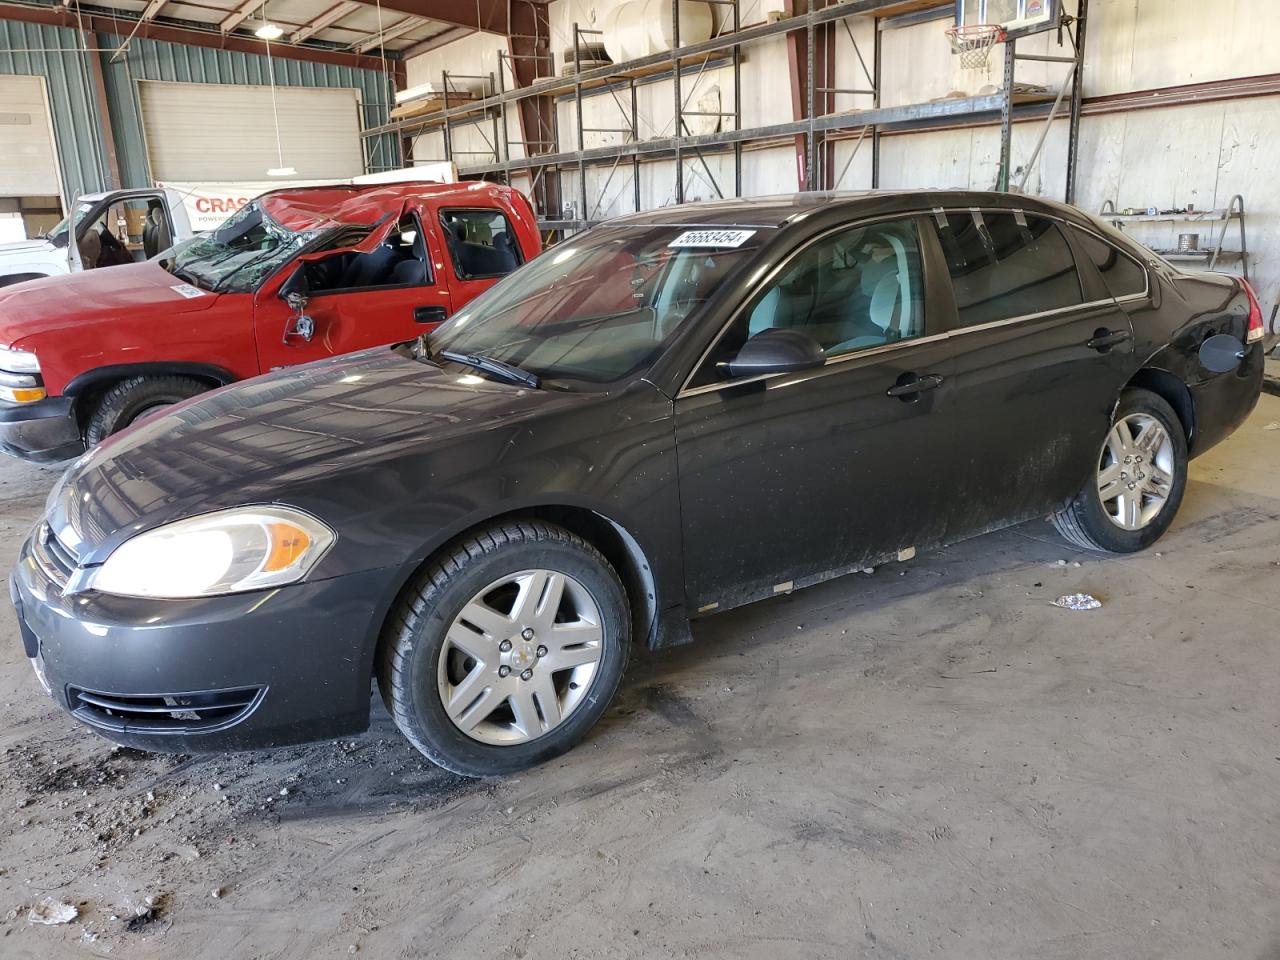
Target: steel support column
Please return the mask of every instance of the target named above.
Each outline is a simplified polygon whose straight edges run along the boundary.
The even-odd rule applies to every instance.
[[[1016,57],[1016,39],[1004,42],[1004,83],[1001,100],[1000,162],[996,187],[997,191],[1006,192],[1009,188],[1011,169],[1011,150],[1013,91]]]
[[[1074,25],[1074,40],[1075,62],[1073,69],[1072,91],[1070,106],[1067,167],[1064,198],[1067,203],[1073,204],[1075,200],[1078,165],[1079,134],[1082,105],[1082,95],[1086,33],[1088,10],[1088,0],[1078,0],[1076,21]]]
[[[802,29],[787,33],[787,44],[793,119],[808,121],[808,129],[794,138],[799,189],[804,190],[820,189],[830,174],[834,161],[834,147],[815,127],[818,117],[834,111],[835,63],[835,22],[817,24],[811,21]],[[786,11],[788,16],[804,15],[827,7],[827,0],[787,0]]]
[[[528,86],[539,78],[554,76],[554,66],[550,43],[551,34],[547,6],[526,0],[515,0],[511,3],[507,39],[507,53],[516,86]],[[532,96],[518,100],[521,139],[527,156],[556,152],[559,148],[556,136],[555,105],[551,96]],[[562,201],[558,177],[545,176],[545,167],[530,168],[530,198],[534,201],[535,187],[541,180],[542,192],[542,217],[561,217]]]

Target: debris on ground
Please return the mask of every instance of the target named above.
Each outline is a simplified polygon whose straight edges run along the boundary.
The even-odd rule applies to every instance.
[[[162,919],[168,903],[168,897],[164,894],[159,894],[146,897],[142,905],[135,908],[130,916],[125,921],[124,928],[127,933],[137,933],[141,932]]]
[[[1268,431],[1275,431],[1280,430],[1280,422],[1273,421],[1267,424],[1263,428],[1263,430]]]
[[[79,914],[79,909],[76,905],[57,900],[51,897],[46,897],[28,911],[28,921],[35,924],[54,925],[65,924],[74,920]]]
[[[1051,602],[1051,605],[1066,609],[1081,611],[1097,609],[1101,607],[1102,603],[1092,595],[1084,593],[1077,593],[1062,596]]]

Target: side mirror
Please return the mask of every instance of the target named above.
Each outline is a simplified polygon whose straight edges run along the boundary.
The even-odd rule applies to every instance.
[[[315,320],[304,312],[309,300],[306,291],[306,281],[305,268],[299,267],[282,285],[278,294],[288,305],[294,315],[286,320],[282,343],[289,346],[291,338],[298,338],[309,343],[313,338],[315,330]]]
[[[821,347],[808,335],[798,330],[781,328],[763,330],[749,339],[733,359],[718,365],[719,370],[732,378],[737,378],[798,371],[820,367],[825,363],[825,355]]]

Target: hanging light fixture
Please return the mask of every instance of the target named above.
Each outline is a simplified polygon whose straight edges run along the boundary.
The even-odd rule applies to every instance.
[[[262,9],[262,26],[254,33],[266,41],[266,51],[275,136],[276,140],[278,166],[267,170],[268,177],[297,177],[297,172],[294,167],[285,165],[284,161],[275,87],[274,74],[274,63],[271,53],[271,41],[283,35],[283,30],[267,19],[266,3],[264,1]]]

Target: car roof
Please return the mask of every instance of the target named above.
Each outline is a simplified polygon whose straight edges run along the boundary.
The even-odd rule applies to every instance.
[[[274,220],[292,230],[309,230],[328,226],[357,225],[366,226],[376,222],[389,213],[398,212],[407,199],[443,199],[464,206],[474,202],[492,203],[510,197],[512,188],[483,181],[436,183],[418,181],[382,184],[342,184],[280,188],[255,198]]]
[[[906,190],[818,191],[686,203],[621,216],[610,220],[611,224],[633,225],[779,227],[804,219],[815,213],[843,209],[852,212],[862,207],[869,213],[909,208],[971,206],[1048,210],[1059,213],[1070,212],[1078,217],[1081,213],[1074,208],[1043,198],[1002,192],[943,189],[913,189]]]

